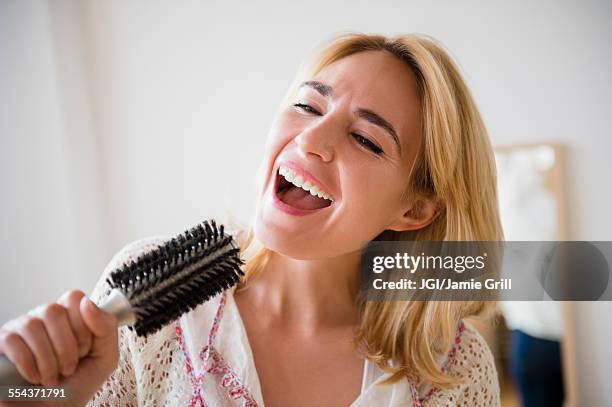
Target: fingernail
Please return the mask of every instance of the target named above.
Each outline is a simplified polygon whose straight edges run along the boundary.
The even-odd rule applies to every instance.
[[[92,308],[96,310],[99,310],[99,308],[91,299],[87,299],[88,305]]]
[[[95,307],[95,303],[92,302],[91,299],[86,296],[83,296],[80,301],[81,301],[81,303],[85,302],[88,306],[94,305]]]

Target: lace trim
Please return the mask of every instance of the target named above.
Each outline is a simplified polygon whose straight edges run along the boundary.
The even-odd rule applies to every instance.
[[[222,315],[226,302],[226,294],[223,293],[216,311],[208,337],[207,343],[198,354],[203,363],[203,371],[196,375],[193,368],[193,364],[187,350],[184,339],[180,321],[177,321],[175,329],[177,338],[181,347],[185,363],[185,367],[193,387],[189,407],[207,407],[203,397],[202,386],[205,373],[208,373],[220,376],[219,386],[226,390],[229,397],[233,400],[243,399],[242,404],[243,407],[257,407],[258,405],[248,389],[242,382],[235,371],[216,349],[214,344]]]

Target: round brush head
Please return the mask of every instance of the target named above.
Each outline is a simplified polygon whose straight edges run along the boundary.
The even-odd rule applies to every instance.
[[[236,284],[243,274],[241,267],[244,263],[239,256],[240,251],[231,235],[225,234],[223,225],[218,226],[213,219],[202,223],[168,241],[154,250],[139,257],[133,262],[124,265],[111,273],[107,281],[111,288],[118,288],[128,300],[136,318],[136,322],[132,327],[140,337],[156,332],[165,325],[212,297]]]

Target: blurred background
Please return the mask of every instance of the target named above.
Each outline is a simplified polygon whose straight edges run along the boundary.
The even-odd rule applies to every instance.
[[[208,217],[224,217],[227,212],[247,224],[254,208],[254,175],[261,160],[267,131],[276,109],[300,65],[320,44],[345,31],[359,31],[392,34],[419,32],[432,35],[446,45],[458,63],[477,102],[504,170],[501,209],[509,240],[612,240],[612,190],[609,178],[612,173],[612,46],[612,2],[606,1],[393,1],[317,0],[305,2],[78,0],[0,0],[0,298],[0,323],[77,286],[89,292],[111,256],[126,243],[145,236],[176,233]],[[509,374],[516,332],[530,335],[530,328],[543,323],[544,341],[562,343],[565,387],[576,406],[612,406],[611,370],[612,303],[575,302],[542,313],[540,322],[524,322],[510,311],[488,339],[499,361],[505,406],[520,405],[519,387]]]

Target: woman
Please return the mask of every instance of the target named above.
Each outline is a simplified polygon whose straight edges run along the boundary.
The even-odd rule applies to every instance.
[[[0,346],[27,379],[38,384],[68,384],[76,401],[96,405],[208,405],[326,406],[499,405],[499,390],[492,356],[481,336],[462,319],[487,312],[492,302],[362,302],[358,300],[360,248],[365,240],[501,240],[502,234],[497,211],[494,159],[486,131],[471,96],[451,59],[433,39],[415,34],[391,38],[375,35],[349,34],[336,39],[319,54],[310,68],[304,69],[281,106],[272,127],[262,168],[260,194],[253,227],[241,237],[246,262],[246,277],[239,287],[216,297],[145,340],[125,329],[119,330],[119,348],[113,318],[99,310],[79,292],[68,292],[61,300],[7,325]],[[129,245],[111,261],[106,272],[164,241],[155,237]],[[103,277],[93,296],[99,299],[107,291]]]

